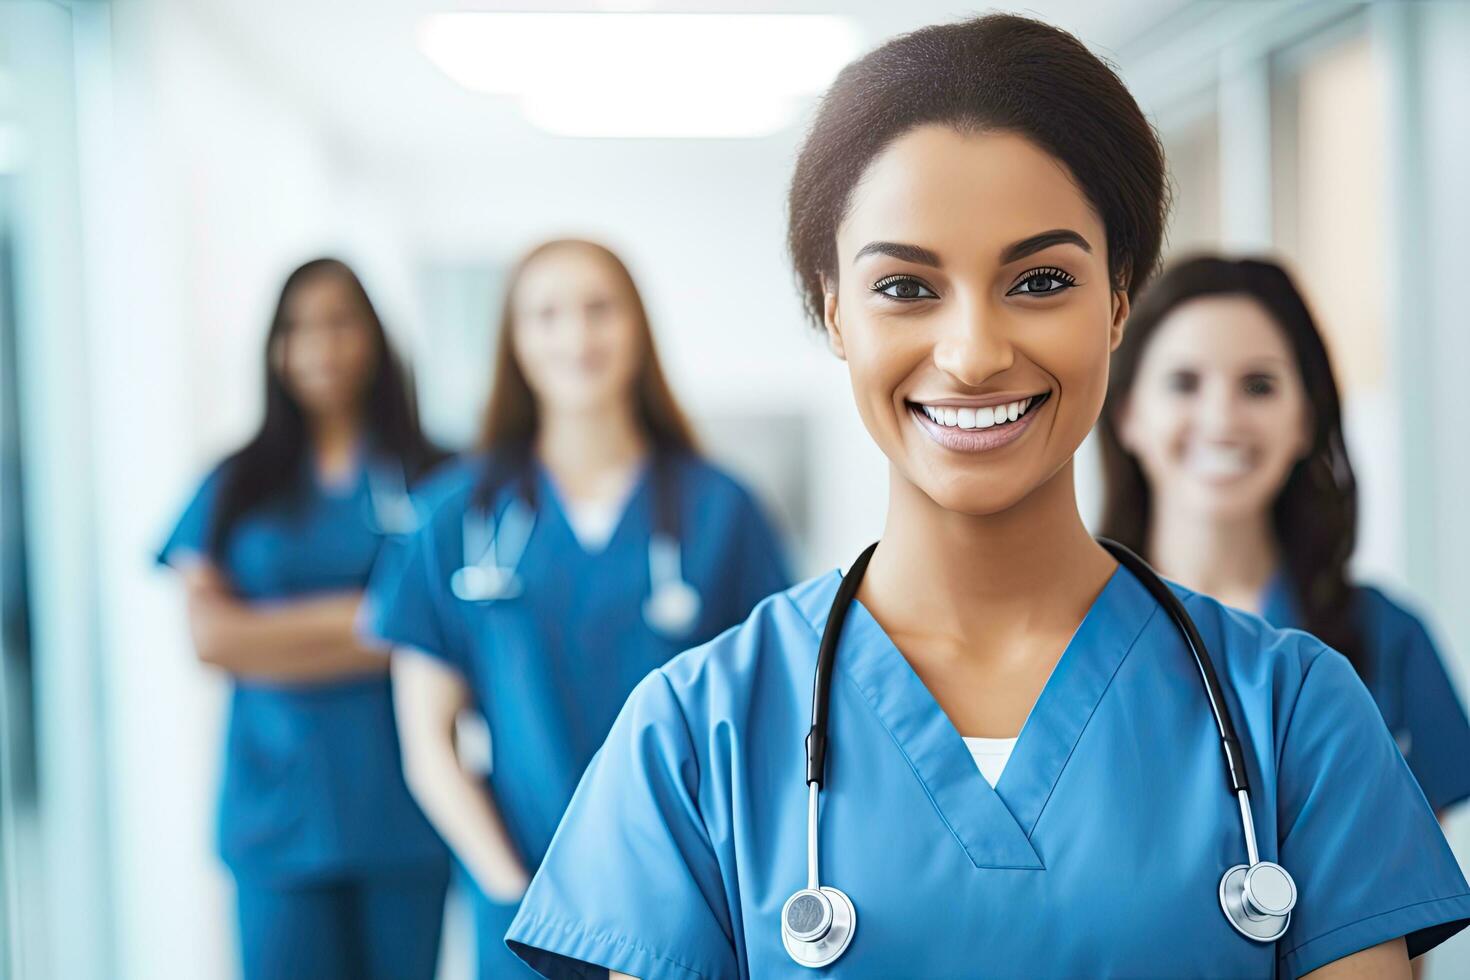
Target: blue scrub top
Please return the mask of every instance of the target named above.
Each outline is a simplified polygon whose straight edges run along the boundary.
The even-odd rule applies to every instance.
[[[401,574],[375,581],[370,591],[371,633],[395,645],[413,647],[438,658],[463,675],[491,732],[494,769],[487,780],[510,837],[529,869],[538,865],[581,775],[630,692],[644,676],[690,645],[701,643],[741,621],[760,599],[790,584],[773,531],[749,493],[732,478],[702,459],[683,456],[671,459],[680,517],[683,577],[701,594],[702,610],[688,635],[673,638],[656,633],[643,619],[642,606],[650,591],[649,542],[655,525],[653,468],[646,466],[611,537],[600,552],[586,553],[565,517],[556,490],[543,468],[534,465],[536,520],[516,571],[525,585],[518,598],[489,602],[460,600],[450,590],[450,578],[465,562],[463,521],[485,464],[481,456],[457,467],[458,486],[439,494],[439,503],[413,543]],[[495,503],[500,514],[519,487],[513,483]]]
[[[411,798],[403,780],[389,678],[385,675],[337,682],[279,683],[233,678],[217,839],[224,862],[238,875],[265,882],[287,882],[372,871],[421,869],[442,873],[448,852]],[[362,469],[342,486],[328,487],[304,474],[297,492],[245,514],[230,530],[221,557],[211,558],[241,599],[259,604],[364,588],[376,563],[386,566],[401,562],[401,545],[377,531],[367,473]],[[222,468],[208,475],[157,557],[160,563],[178,565],[192,556],[206,556]]]
[[[507,936],[512,949],[548,977],[584,976],[588,962],[651,980],[668,978],[973,976],[1290,977],[1404,934],[1414,956],[1467,924],[1470,889],[1370,698],[1344,658],[1304,633],[1282,630],[1183,589],[1178,590],[1213,655],[1244,740],[1262,858],[1281,862],[1295,877],[1300,896],[1288,933],[1274,945],[1250,942],[1228,925],[1217,896],[1222,872],[1246,857],[1238,805],[1227,789],[1216,730],[1192,659],[1169,616],[1130,573],[1120,567],[1095,601],[1035,704],[996,788],[990,788],[943,710],[870,614],[854,602],[839,646],[831,695],[831,739],[820,829],[822,883],[846,891],[858,910],[854,943],[833,966],[813,972],[792,963],[781,944],[779,914],[785,899],[806,884],[805,740],[817,647],[840,576],[831,573],[762,603],[743,626],[670,662],[636,689],[582,783]]]
[[[1444,664],[1422,621],[1373,587],[1353,589],[1353,619],[1366,661],[1366,684],[1433,810],[1441,810],[1470,797],[1470,724]],[[1262,603],[1262,615],[1275,626],[1302,628],[1301,611],[1285,579],[1277,574],[1269,584]]]

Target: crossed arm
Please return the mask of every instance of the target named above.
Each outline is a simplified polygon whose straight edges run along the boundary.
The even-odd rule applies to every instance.
[[[202,558],[178,567],[186,588],[189,625],[198,659],[238,677],[283,682],[309,683],[385,673],[388,662],[382,651],[364,644],[355,634],[355,620],[362,597],[360,592],[346,592],[275,603],[249,603],[237,597],[216,567]]]

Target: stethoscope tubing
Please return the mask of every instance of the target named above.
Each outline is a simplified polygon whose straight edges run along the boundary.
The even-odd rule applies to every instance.
[[[1220,741],[1227,784],[1238,805],[1248,863],[1228,868],[1220,880],[1219,897],[1223,912],[1238,933],[1255,942],[1273,942],[1286,932],[1297,896],[1295,883],[1283,867],[1259,859],[1243,749],[1211,656],[1196,626],[1176,594],[1138,555],[1115,541],[1099,537],[1098,542],[1140,582],[1169,615],[1194,661]],[[872,543],[860,554],[839,584],[820,641],[813,683],[811,722],[805,741],[807,797],[807,885],[782,907],[782,941],[797,964],[812,967],[832,963],[844,953],[855,931],[856,915],[850,899],[838,890],[821,885],[819,858],[819,807],[827,754],[832,674],[843,625],[878,543]],[[813,940],[796,931],[787,918],[787,910],[798,900],[825,905],[825,922],[842,922],[845,931],[835,940],[822,935]]]
[[[536,523],[534,483],[523,474],[520,493],[514,494],[495,519],[488,516],[493,504],[487,501],[481,508],[473,497],[463,519],[462,538],[464,566],[456,572],[450,587],[464,601],[494,601],[516,597],[522,593],[518,570]],[[653,461],[654,526],[647,549],[651,592],[643,604],[643,615],[651,628],[671,638],[688,634],[702,609],[702,598],[684,576],[678,502],[673,485],[673,462],[656,455]],[[454,583],[473,581],[497,583],[483,594],[463,590]],[[504,548],[505,525],[511,521],[522,530],[508,548]],[[474,497],[490,497],[485,483]]]

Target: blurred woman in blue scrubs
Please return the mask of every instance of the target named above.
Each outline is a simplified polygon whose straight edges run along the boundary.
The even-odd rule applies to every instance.
[[[687,645],[704,641],[741,620],[760,599],[789,582],[773,532],[748,491],[698,455],[691,433],[662,373],[642,300],[624,264],[604,246],[566,239],[537,246],[509,276],[481,450],[435,481],[439,503],[411,549],[403,570],[373,580],[372,629],[396,648],[393,672],[409,784],[474,881],[480,976],[531,975],[502,943],[506,929],[581,775],[627,695],[642,678]],[[480,712],[490,729],[493,763],[487,780],[461,766],[455,742],[455,719],[468,708]]]
[[[514,950],[547,977],[596,977],[608,969],[650,980],[747,977],[1408,977],[1409,960],[1470,920],[1470,888],[1366,692],[1344,658],[1310,636],[1271,625],[1122,565],[1087,532],[1077,508],[1073,456],[1103,410],[1111,352],[1123,339],[1133,298],[1154,270],[1165,224],[1165,164],[1155,133],[1118,77],[1071,35],[1033,20],[998,14],[897,37],[845,68],[824,98],[797,162],[789,202],[791,250],[809,314],[847,367],[859,416],[890,464],[884,536],[844,575],[834,571],[762,602],[743,625],[655,670],[633,693],[582,781],[507,937]],[[835,654],[826,697],[813,695],[819,649]],[[1191,655],[1186,639],[1213,654],[1213,673]],[[1231,789],[1248,778],[1249,801]]]
[[[446,849],[413,801],[403,780],[386,655],[354,634],[363,588],[390,538],[411,531],[416,520],[406,488],[440,458],[419,428],[409,385],[361,281],[340,261],[319,258],[298,268],[285,281],[267,339],[265,417],[252,439],[209,474],[158,557],[181,575],[187,590],[189,623],[200,660],[228,672],[233,684],[219,816],[219,847],[236,881],[245,978],[431,978],[435,971],[449,863]]]
[[[1373,587],[1351,585],[1347,574],[1358,527],[1356,483],[1342,432],[1340,401],[1327,351],[1305,302],[1286,271],[1267,260],[1199,257],[1175,265],[1151,286],[1131,315],[1127,340],[1114,355],[1108,406],[1099,427],[1108,486],[1102,532],[1137,549],[1171,577],[1235,607],[1258,613],[1277,626],[1303,628],[1347,656],[1368,688],[1431,806],[1438,812],[1470,796],[1470,724],[1429,634],[1418,618]]]

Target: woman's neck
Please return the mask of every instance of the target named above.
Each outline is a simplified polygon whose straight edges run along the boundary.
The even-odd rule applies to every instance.
[[[1267,511],[1233,518],[1214,518],[1155,496],[1148,531],[1149,561],[1165,576],[1193,590],[1213,596],[1226,604],[1258,612],[1262,594],[1279,566],[1279,550]]]
[[[1001,513],[977,516],[948,511],[895,471],[891,476],[889,508],[883,537],[860,591],[861,600],[896,641],[905,636],[921,645],[947,647],[957,656],[978,657],[1032,646],[1042,633],[1070,636],[1117,566],[1089,534],[1077,511],[1071,462],[1024,500]]]
[[[576,411],[546,411],[543,405],[534,451],[564,494],[573,499],[595,499],[617,491],[628,473],[638,465],[648,452],[648,440],[630,402],[621,402],[615,405]]]
[[[334,412],[322,412],[312,417],[309,422],[310,435],[315,468],[318,475],[324,482],[331,483],[337,482],[349,476],[357,463],[357,452],[362,428],[360,414],[352,409]]]

